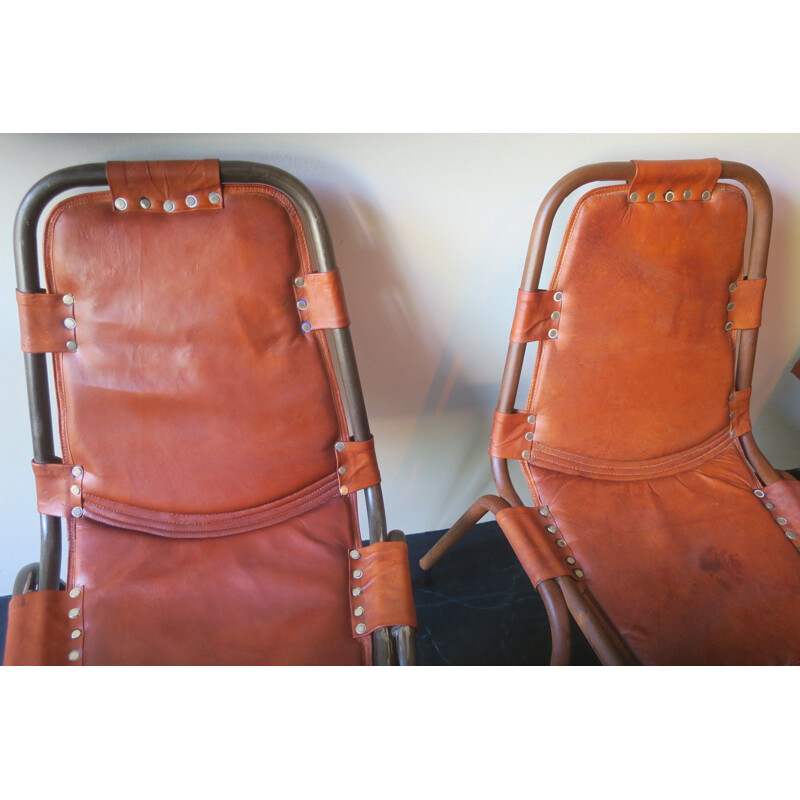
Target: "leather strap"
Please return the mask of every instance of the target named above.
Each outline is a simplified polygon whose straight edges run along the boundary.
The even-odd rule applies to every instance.
[[[542,581],[557,577],[568,576],[578,581],[584,580],[584,573],[566,542],[561,535],[556,522],[547,507],[537,509],[526,507],[513,507],[504,509],[496,514],[496,519],[526,573],[535,587]],[[554,530],[548,531],[546,526],[551,526]]]
[[[83,618],[83,590],[72,590],[79,595],[71,598],[70,592],[50,590],[30,592],[13,597],[10,602],[4,661],[5,666],[63,666],[78,665],[82,664],[84,631]]]
[[[527,460],[530,456],[530,449],[536,422],[536,417],[527,411],[515,411],[511,413],[504,413],[497,410],[494,413],[494,418],[489,450],[489,456],[497,458]]]
[[[37,501],[37,508],[39,513],[60,517],[83,516],[83,469],[77,465],[58,463],[41,464],[34,461],[32,465],[36,485]]]
[[[366,636],[377,628],[400,625],[417,628],[417,622],[411,585],[407,545],[403,542],[383,542],[350,551],[350,589],[351,627],[354,637]]]
[[[334,271],[307,273],[297,277],[293,284],[297,305],[304,331],[308,332],[313,329],[334,329],[347,327],[350,323],[339,271]],[[302,280],[301,286],[296,285]]]
[[[798,551],[800,551],[800,481],[793,478],[786,480],[779,480],[763,488],[765,496],[761,501],[774,507],[766,506],[781,529],[788,542]]]
[[[731,427],[737,437],[746,434],[752,430],[751,422],[749,414],[750,401],[752,389],[748,389],[734,392],[731,412],[733,415]]]
[[[763,297],[766,284],[766,278],[755,280],[743,280],[736,283],[735,288],[729,291],[728,314],[727,320],[730,325],[725,328],[737,330],[758,328],[761,324]]]
[[[224,206],[218,159],[190,161],[139,161],[133,162],[113,161],[106,164],[107,179],[112,194],[115,211],[121,214],[165,214],[214,210],[220,210]]]
[[[561,301],[562,293],[557,291],[539,290],[532,292],[525,292],[521,288],[518,292],[516,308],[510,336],[511,341],[522,343],[545,340],[549,338],[557,338],[562,305]]]
[[[76,339],[75,305],[73,296],[53,293],[24,293],[17,290],[16,295],[19,314],[22,351],[28,353],[49,353],[69,351],[68,343]]]
[[[721,173],[721,163],[717,158],[709,159],[668,161],[646,161],[634,160],[636,172],[629,189],[629,199],[631,203],[644,204],[656,202],[690,202],[709,200]]]
[[[370,437],[367,441],[348,441],[339,443],[336,448],[337,471],[340,493],[347,494],[380,484],[381,478],[375,452],[374,438]]]

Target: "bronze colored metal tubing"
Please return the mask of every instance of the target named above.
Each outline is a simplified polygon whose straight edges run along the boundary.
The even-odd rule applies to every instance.
[[[498,497],[491,495],[484,495],[474,502],[457,521],[420,560],[419,565],[423,570],[427,570],[434,566],[443,555],[472,528],[489,511],[495,514],[504,509],[509,507],[505,501]]]
[[[550,666],[566,665],[570,664],[571,640],[569,613],[561,590],[555,578],[540,582],[536,588],[544,603],[547,613],[551,631],[551,653]]]

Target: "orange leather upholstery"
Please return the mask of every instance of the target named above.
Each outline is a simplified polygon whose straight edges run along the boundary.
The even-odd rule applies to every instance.
[[[302,330],[295,298],[297,276],[342,298],[340,278],[317,280],[298,213],[287,194],[261,184],[220,184],[217,162],[108,164],[110,191],[80,194],[58,204],[47,220],[43,247],[49,296],[71,293],[80,309],[78,349],[53,357],[64,465],[34,465],[41,508],[47,513],[69,513],[68,590],[80,587],[84,606],[80,664],[365,664],[371,661],[371,639],[351,631],[350,551],[361,546],[355,493],[340,492],[335,443],[352,445],[324,332]],[[371,441],[370,452],[367,486],[380,481]],[[17,631],[25,614],[14,614],[9,625]],[[408,574],[397,590],[411,597]],[[80,481],[69,472],[72,464],[81,465]],[[173,200],[176,214],[162,207]]]

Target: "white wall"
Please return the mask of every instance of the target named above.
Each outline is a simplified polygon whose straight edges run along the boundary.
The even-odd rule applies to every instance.
[[[760,171],[772,189],[775,211],[767,293],[755,375],[752,414],[759,445],[779,468],[800,466],[800,384],[787,371],[800,355],[800,135],[265,135],[207,135],[0,135],[0,253],[5,254],[0,282],[0,404],[3,419],[0,458],[0,504],[3,514],[0,543],[0,594],[8,594],[18,567],[38,559],[38,523],[30,463],[31,447],[14,290],[12,228],[17,206],[28,188],[47,172],[75,164],[120,159],[212,157],[260,161],[284,168],[304,181],[319,200],[331,230],[350,308],[355,345],[383,477],[389,525],[410,533],[447,527],[477,495],[492,490],[487,447],[515,300],[534,214],[547,189],[564,173],[587,162],[636,158],[690,158],[711,156],[748,163]]]

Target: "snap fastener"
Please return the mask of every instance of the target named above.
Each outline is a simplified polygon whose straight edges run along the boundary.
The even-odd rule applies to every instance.
[[[630,200],[631,202],[635,202],[638,200],[639,196],[637,192],[632,192],[630,195]]]
[[[363,623],[358,623],[360,624],[356,625],[355,630],[357,634],[362,634],[366,632],[367,628],[365,624]]]
[[[340,494],[343,495],[347,495],[349,492],[349,487],[345,485],[340,487]]]
[[[342,466],[338,468],[338,474],[341,475],[345,475],[347,472],[347,466],[343,465]]]
[[[729,321],[724,325],[726,331],[732,329],[733,325],[734,324],[730,321]]]
[[[294,285],[299,288],[303,287],[305,285],[305,281],[303,277],[298,277],[294,279]]]
[[[521,455],[523,460],[527,460],[530,458],[531,454],[530,450],[523,450]]]
[[[71,473],[72,475],[76,477],[80,477],[83,473],[83,471],[82,467],[76,465],[72,468]]]
[[[351,559],[355,560],[359,559],[361,556],[361,552],[355,549],[351,550],[349,554]]]
[[[539,507],[538,512],[539,514],[544,517],[549,517],[550,515],[550,511],[548,507],[544,506],[540,508]]]
[[[791,540],[795,541],[798,538],[796,533],[790,530],[788,530],[784,532],[786,537]]]
[[[576,562],[575,558],[571,556],[567,556],[569,557],[566,557],[566,562],[570,565],[574,565]]]
[[[75,301],[73,295],[71,294],[65,294],[62,298],[62,302],[67,305],[73,305]]]
[[[302,323],[301,328],[303,332],[310,332],[312,329],[312,324],[306,321]]]
[[[560,312],[556,311],[553,311],[550,316],[552,317],[550,318],[557,321],[560,317]]]
[[[754,489],[754,495],[760,498],[761,498],[765,497],[765,493],[761,490],[760,489],[756,489],[755,491]]]
[[[733,282],[729,284],[729,292],[731,292],[735,291],[738,285],[736,282]]]
[[[79,639],[82,634],[82,633],[81,629],[76,629],[71,632],[71,638],[74,639]]]
[[[770,509],[770,510],[775,508],[775,506],[774,504],[770,502],[767,502],[764,504],[765,508]]]
[[[776,520],[777,524],[781,525],[782,526],[787,524],[787,522],[786,518],[782,517],[777,517]]]
[[[711,196],[711,192],[707,190],[703,192],[701,196],[703,201],[705,201],[709,200]]]
[[[211,192],[208,197],[210,202],[215,205],[221,203],[221,197],[219,193],[215,192]]]
[[[353,614],[358,617],[363,615],[364,613],[364,607],[360,606],[359,606],[354,609]]]
[[[555,339],[558,337],[558,333],[557,329],[550,329],[548,332],[548,337],[551,339]]]
[[[529,441],[532,441],[534,437],[534,434],[531,432],[527,432],[525,435],[525,439]]]
[[[70,317],[66,317],[63,322],[64,327],[70,330],[74,330],[76,326],[76,320]]]
[[[151,207],[151,203],[150,199],[146,197],[142,197],[139,202],[141,208],[145,210],[149,209]]]
[[[675,196],[673,191],[667,191],[664,196],[664,198],[667,202],[671,202],[673,201]]]
[[[727,311],[731,311],[735,308],[735,304],[732,302],[731,302],[727,304]]]
[[[652,192],[648,193],[647,198],[648,202],[652,202],[656,200],[656,196],[655,192]]]
[[[536,420],[536,416],[534,415],[529,415],[527,418],[527,422],[531,424],[535,424]]]
[[[127,202],[125,198],[120,197],[120,198],[115,199],[114,204],[115,208],[121,211],[127,209]]]
[[[74,518],[79,518],[83,516],[84,512],[82,508],[78,507],[75,507],[71,509],[71,516]]]
[[[359,579],[364,576],[363,575],[363,571],[359,569],[355,569],[352,574],[354,579]]]
[[[729,412],[729,419],[733,420],[735,415],[734,412]]]
[[[352,596],[357,597],[361,595],[362,591],[363,591],[361,587],[354,587],[352,590]]]
[[[691,198],[692,194],[691,190],[688,189],[683,192],[683,198],[687,200]]]
[[[559,302],[563,299],[563,292],[559,291],[556,291],[553,296],[554,301]]]
[[[70,351],[74,351],[78,349],[78,345],[77,341],[73,340],[69,340],[66,344],[66,348]]]
[[[69,661],[74,662],[79,660],[81,656],[81,652],[78,650],[72,650],[68,655]]]
[[[81,490],[79,486],[75,485],[74,485],[70,487],[70,491],[73,495],[77,495],[76,496],[81,494]]]
[[[731,438],[735,438],[737,434],[736,430],[734,429],[732,429],[730,433]]]
[[[341,452],[345,450],[345,444],[342,442],[337,442],[334,447],[336,451]]]
[[[190,194],[185,198],[185,202],[188,208],[193,208],[198,205],[198,201],[195,196]]]
[[[80,608],[75,607],[77,608],[73,608],[68,611],[68,618],[73,619],[77,618],[80,614]]]
[[[81,594],[81,589],[77,587],[74,587],[69,593],[69,597],[72,598],[76,598],[80,596]]]
[[[564,549],[567,545],[567,544],[565,540],[558,538],[555,542],[558,547]]]
[[[301,310],[305,310],[308,306],[308,302],[304,299],[301,299],[297,301],[297,308]]]
[[[174,201],[169,200],[165,200],[162,207],[164,211],[170,213],[174,211],[175,207]]]
[[[584,576],[584,572],[580,569],[575,569],[573,571],[576,577],[581,578],[585,577]]]
[[[557,533],[558,529],[556,525],[552,524],[546,526],[546,529],[549,533],[553,534]]]

